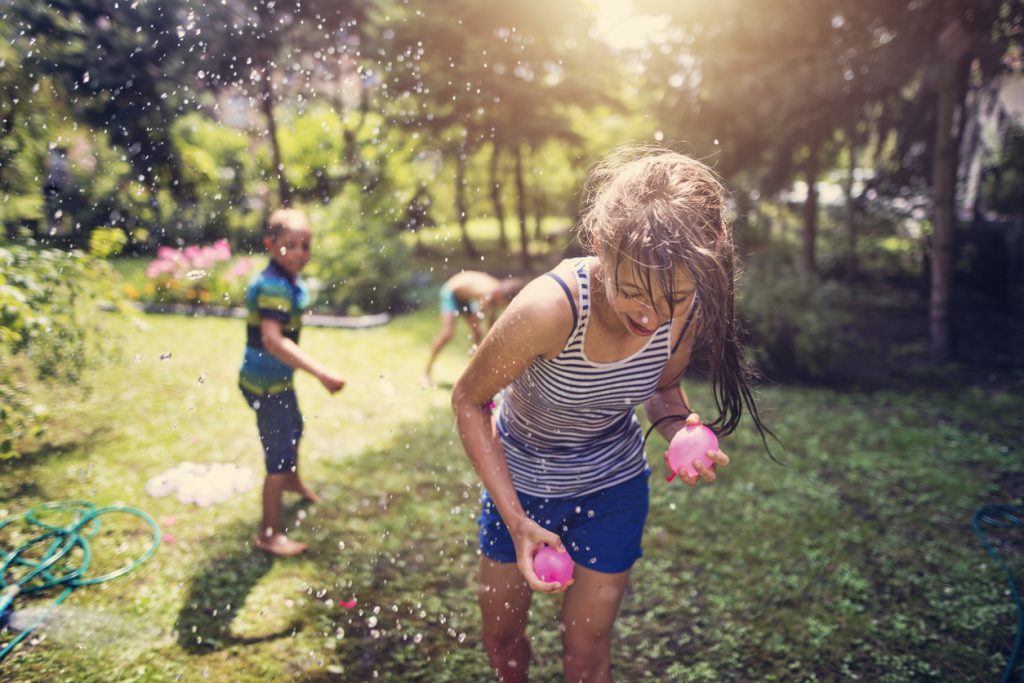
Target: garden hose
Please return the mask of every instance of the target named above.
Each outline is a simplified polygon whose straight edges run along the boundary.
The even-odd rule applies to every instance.
[[[37,627],[77,588],[99,584],[122,576],[132,571],[152,556],[160,543],[160,531],[155,521],[141,509],[125,506],[111,506],[100,508],[87,501],[69,501],[65,502],[49,502],[33,507],[23,514],[0,520],[0,530],[20,520],[32,530],[39,530],[38,534],[11,551],[0,545],[0,628],[6,625],[13,611],[13,602],[16,596],[33,594],[52,589],[62,589],[51,605],[29,626],[20,632],[0,650],[0,662]],[[99,576],[89,577],[88,573],[93,557],[89,542],[100,530],[100,516],[110,513],[123,513],[139,517],[151,527],[153,533],[151,546],[139,557],[119,568]],[[71,513],[73,520],[63,527],[43,520],[46,513]],[[76,558],[70,555],[77,550]]]
[[[999,683],[1008,683],[1018,662],[1024,637],[1024,608],[1014,575],[1009,566],[990,544],[984,526],[1001,529],[1024,527],[1024,507],[1008,505],[987,505],[979,508],[975,511],[972,522],[974,530],[981,544],[993,559],[1005,572],[1016,609],[1016,635],[1009,659],[999,679]],[[1024,683],[1024,670],[1023,668],[1019,680]]]

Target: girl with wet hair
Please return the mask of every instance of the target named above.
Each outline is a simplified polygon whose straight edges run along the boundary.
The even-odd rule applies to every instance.
[[[648,508],[648,469],[635,407],[641,404],[666,441],[687,424],[700,424],[680,383],[695,347],[707,353],[717,416],[709,425],[721,434],[733,432],[746,408],[763,437],[767,432],[758,414],[743,361],[734,312],[734,256],[724,188],[705,164],[673,151],[643,149],[616,154],[593,170],[578,233],[591,256],[563,262],[525,287],[490,332],[453,390],[453,403],[462,442],[484,486],[479,524],[480,558],[478,587],[485,649],[502,682],[526,680],[530,649],[525,629],[532,592],[564,593],[561,615],[564,672],[570,681],[611,681],[611,632],[632,565],[642,556],[641,541]],[[564,585],[539,579],[532,558],[545,545],[570,554],[575,564],[574,578]],[[678,472],[686,484],[712,483],[730,459],[723,451],[708,451],[714,467],[695,462],[696,476]],[[505,400],[492,416],[492,398],[500,392]]]

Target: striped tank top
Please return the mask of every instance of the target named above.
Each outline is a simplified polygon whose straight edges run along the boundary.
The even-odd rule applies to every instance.
[[[671,319],[659,326],[643,348],[622,360],[599,364],[588,359],[584,351],[584,341],[591,313],[589,275],[586,260],[572,262],[579,291],[579,311],[567,285],[553,273],[547,273],[561,284],[571,303],[576,323],[565,347],[554,359],[537,358],[506,390],[496,424],[516,490],[530,495],[553,498],[577,497],[617,485],[645,472],[647,465],[642,446],[642,432],[634,408],[653,395],[671,354]]]

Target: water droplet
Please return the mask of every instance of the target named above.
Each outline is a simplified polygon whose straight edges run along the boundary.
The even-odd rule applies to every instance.
[[[193,270],[186,273],[186,278],[190,280],[196,280],[205,277],[208,273],[204,270]]]

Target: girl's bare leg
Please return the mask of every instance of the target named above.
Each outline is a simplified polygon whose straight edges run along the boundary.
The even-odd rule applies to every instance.
[[[610,672],[612,630],[628,579],[629,571],[616,574],[601,573],[576,565],[573,577],[573,585],[566,591],[561,612],[564,672],[569,683],[609,683],[613,680]]]
[[[528,680],[528,669],[531,652],[526,630],[527,620],[532,593],[515,563],[499,563],[482,556],[480,560],[478,575],[478,600],[481,608],[483,629],[483,642],[490,662],[502,683],[521,683]]]

